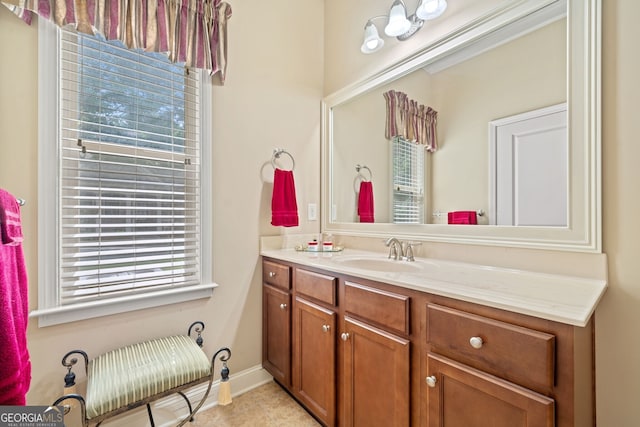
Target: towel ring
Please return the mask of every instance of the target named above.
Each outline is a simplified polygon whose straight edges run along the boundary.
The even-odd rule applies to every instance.
[[[274,169],[278,168],[276,164],[276,160],[279,159],[282,154],[285,154],[289,156],[291,160],[292,164],[291,169],[289,170],[293,171],[295,168],[295,160],[291,154],[285,150],[283,149],[278,148],[273,150],[273,155],[271,161],[271,163]]]
[[[370,169],[370,168],[365,165],[363,165],[357,164],[355,169],[356,169],[357,172],[362,175],[365,180],[366,180],[366,177],[360,173],[362,169],[366,169],[369,173],[369,178],[367,181],[371,181],[372,179],[372,173]]]

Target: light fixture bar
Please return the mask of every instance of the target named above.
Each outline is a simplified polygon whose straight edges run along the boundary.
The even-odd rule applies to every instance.
[[[367,54],[375,52],[381,49],[384,45],[384,41],[380,36],[377,28],[372,21],[377,18],[385,18],[387,22],[384,28],[384,34],[390,37],[395,37],[400,41],[404,41],[412,36],[423,27],[425,21],[435,19],[442,15],[447,7],[447,0],[419,0],[415,12],[407,17],[407,9],[403,0],[394,0],[389,10],[388,15],[382,16],[376,16],[369,19],[364,27],[365,31],[362,45],[361,46],[361,52]]]

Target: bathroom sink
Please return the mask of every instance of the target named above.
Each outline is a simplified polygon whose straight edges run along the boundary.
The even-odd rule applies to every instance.
[[[429,262],[419,261],[421,260],[411,261],[406,261],[394,260],[381,256],[356,256],[352,257],[348,257],[336,258],[332,261],[344,267],[381,272],[412,273],[422,272]]]

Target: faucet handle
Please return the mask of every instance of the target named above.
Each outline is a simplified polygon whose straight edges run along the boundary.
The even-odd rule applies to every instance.
[[[390,247],[388,257],[390,259],[392,258],[397,260],[398,258],[398,248],[395,244],[391,244]]]

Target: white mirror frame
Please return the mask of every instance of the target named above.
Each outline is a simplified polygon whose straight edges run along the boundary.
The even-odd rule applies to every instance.
[[[322,103],[322,206],[321,231],[351,236],[378,237],[394,236],[401,238],[426,241],[587,252],[601,252],[601,0],[567,0],[568,79],[567,96],[569,107],[569,210],[568,227],[522,227],[486,225],[468,226],[455,226],[436,224],[399,225],[388,223],[343,223],[331,221],[332,133],[333,124],[332,109],[359,95],[468,47],[475,41],[518,20],[532,16],[549,7],[564,6],[564,0],[523,0],[499,9],[458,29],[415,54],[362,81],[348,86],[326,97]]]

